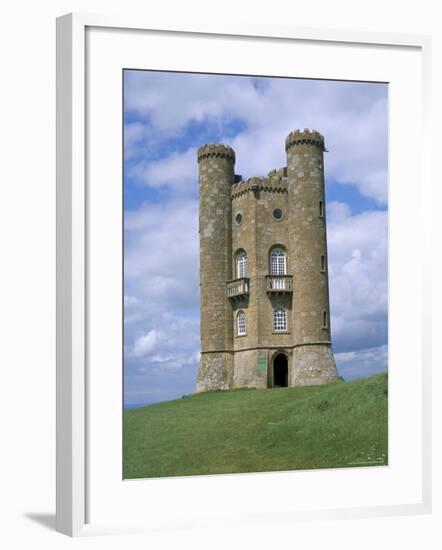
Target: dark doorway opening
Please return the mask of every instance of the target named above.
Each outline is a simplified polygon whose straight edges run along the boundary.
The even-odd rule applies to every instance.
[[[288,387],[288,364],[287,355],[280,353],[274,358],[273,365],[273,387]]]

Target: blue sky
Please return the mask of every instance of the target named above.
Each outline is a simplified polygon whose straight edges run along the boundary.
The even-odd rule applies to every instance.
[[[388,89],[386,84],[142,71],[124,71],[124,127],[125,149],[124,175],[125,303],[125,347],[124,351],[125,405],[142,404],[177,398],[194,391],[199,358],[198,168],[195,152],[201,144],[222,142],[231,145],[237,153],[236,172],[246,178],[286,165],[284,139],[295,128],[313,128],[324,134],[328,151],[325,158],[332,338],[338,372],[347,379],[366,376],[387,369],[387,189]]]

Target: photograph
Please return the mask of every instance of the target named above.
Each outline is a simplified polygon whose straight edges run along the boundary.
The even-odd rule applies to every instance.
[[[259,75],[221,74],[123,69],[123,317],[123,479],[129,479],[388,466],[388,83],[315,79]]]

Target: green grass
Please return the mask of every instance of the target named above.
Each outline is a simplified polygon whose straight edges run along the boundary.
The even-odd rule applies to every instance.
[[[321,386],[254,390],[246,389],[208,392],[124,412],[124,478],[196,475],[224,473],[252,472],[381,465],[387,464],[387,375],[378,375],[366,379]]]

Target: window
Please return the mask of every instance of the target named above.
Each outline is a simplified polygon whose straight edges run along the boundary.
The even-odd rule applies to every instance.
[[[286,275],[286,256],[285,251],[280,248],[276,248],[271,251],[270,258],[270,275]]]
[[[236,265],[237,263],[237,278],[247,277],[248,271],[248,261],[246,253],[243,251],[237,255]]]
[[[237,315],[237,334],[238,336],[245,335],[246,333],[246,324],[245,315],[243,311],[239,311]]]
[[[327,311],[323,311],[323,324],[322,328],[328,328],[328,318]]]
[[[241,213],[237,213],[235,217],[235,221],[237,225],[240,225],[242,221],[242,215]]]
[[[323,272],[327,271],[326,270],[325,255],[321,255],[321,271]]]
[[[278,208],[277,208],[273,210],[273,216],[276,221],[281,221],[282,219],[283,213],[282,215],[282,210]]]
[[[277,306],[274,310],[274,330],[277,331],[287,331],[287,313],[285,308],[281,306]]]
[[[323,201],[319,201],[319,217],[324,217],[324,208]]]

